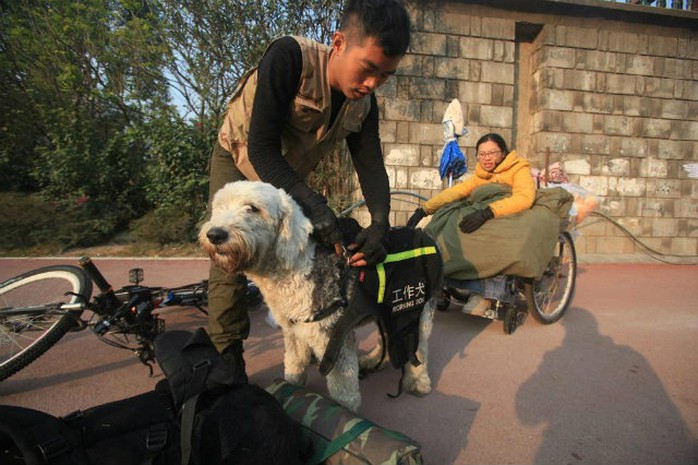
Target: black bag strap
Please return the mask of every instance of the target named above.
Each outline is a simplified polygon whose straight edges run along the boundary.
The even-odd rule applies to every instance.
[[[199,395],[186,401],[181,410],[181,420],[180,424],[181,432],[180,440],[181,456],[181,461],[182,465],[188,465],[191,457],[192,449],[192,440],[194,428],[194,422],[196,411],[196,403],[197,405]]]
[[[166,447],[168,440],[168,431],[167,424],[162,423],[151,426],[149,429],[146,438],[146,455],[145,459],[140,465],[152,465],[153,461]]]
[[[207,377],[212,365],[211,360],[205,359],[196,364],[192,368],[192,378],[189,387],[190,392],[181,409],[180,421],[181,435],[180,439],[181,455],[181,461],[182,465],[188,465],[191,456],[192,448],[192,441],[196,408],[201,393],[205,390]]]
[[[156,358],[167,380],[173,395],[175,406],[179,411],[180,427],[181,464],[187,465],[191,459],[192,451],[192,443],[197,405],[201,394],[221,386],[232,386],[235,382],[235,377],[233,372],[212,343],[209,336],[203,328],[198,328],[194,333],[187,331],[167,331],[157,336],[154,342]]]

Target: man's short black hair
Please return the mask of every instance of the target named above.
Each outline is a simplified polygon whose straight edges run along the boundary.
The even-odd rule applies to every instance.
[[[398,0],[347,0],[340,22],[340,30],[355,33],[355,37],[361,42],[368,37],[374,37],[382,48],[385,54],[392,57],[405,55],[410,41],[410,18],[404,5]]]

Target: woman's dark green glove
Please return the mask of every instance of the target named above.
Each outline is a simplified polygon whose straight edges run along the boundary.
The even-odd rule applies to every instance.
[[[495,217],[492,211],[489,207],[474,212],[464,216],[461,220],[459,224],[460,230],[464,233],[472,233],[478,229],[487,221]]]

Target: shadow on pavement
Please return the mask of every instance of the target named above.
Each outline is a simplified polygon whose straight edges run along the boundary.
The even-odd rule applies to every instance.
[[[120,360],[97,366],[92,366],[81,369],[70,371],[57,372],[46,376],[39,376],[30,378],[22,379],[18,376],[10,378],[0,383],[0,398],[2,397],[20,393],[24,394],[29,393],[35,390],[41,390],[56,386],[78,381],[88,377],[107,374],[119,369],[130,368],[136,369],[142,368],[147,371],[147,367],[145,367],[134,357],[129,357],[128,359]]]
[[[681,464],[698,463],[698,448],[678,410],[663,387],[662,383],[645,358],[631,347],[617,344],[610,338],[599,333],[597,321],[589,311],[581,308],[573,308],[561,322],[565,329],[564,341],[560,347],[545,354],[537,372],[520,387],[515,398],[518,418],[526,425],[545,425],[543,442],[537,451],[535,463],[539,465],[573,463],[616,464],[620,463],[649,464],[670,463]]]

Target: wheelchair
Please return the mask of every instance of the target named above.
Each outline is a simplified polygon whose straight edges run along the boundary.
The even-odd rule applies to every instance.
[[[571,232],[565,231],[559,234],[554,253],[540,279],[527,278],[516,276],[502,276],[505,282],[507,300],[494,300],[492,307],[480,316],[494,320],[502,320],[505,334],[512,334],[518,326],[522,325],[529,314],[538,321],[544,324],[550,324],[560,320],[569,307],[574,297],[577,267],[576,253]],[[437,308],[443,312],[452,307],[464,310],[471,293],[459,286],[458,281],[446,277]]]

